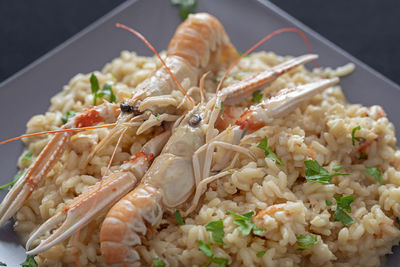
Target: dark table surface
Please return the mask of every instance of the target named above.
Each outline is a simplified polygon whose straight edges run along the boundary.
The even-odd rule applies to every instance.
[[[374,0],[332,1],[310,0],[306,1],[292,0],[270,0],[275,4],[311,28],[395,82],[400,83],[400,28],[400,2],[395,0],[378,1]],[[123,0],[86,0],[82,1],[74,0],[39,0],[35,1],[23,0],[0,0],[0,82],[4,80],[66,40],[123,2]],[[198,0],[202,1],[217,1],[215,0]],[[231,0],[235,1],[246,1],[244,0]]]

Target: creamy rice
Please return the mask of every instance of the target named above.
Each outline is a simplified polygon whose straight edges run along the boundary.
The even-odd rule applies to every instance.
[[[171,213],[165,216],[158,230],[146,239],[138,249],[145,265],[151,265],[155,257],[162,259],[170,266],[201,266],[208,263],[208,258],[199,249],[198,239],[210,243],[215,257],[227,258],[230,266],[379,266],[383,258],[400,239],[400,232],[395,218],[400,216],[400,153],[397,149],[394,128],[379,106],[366,107],[348,104],[340,88],[336,86],[316,96],[286,117],[275,120],[269,125],[245,137],[240,145],[247,148],[257,157],[255,161],[239,156],[230,175],[214,182],[209,186],[196,211],[185,219],[185,225],[179,226]],[[102,149],[88,164],[85,160],[93,147],[109,133],[110,129],[98,129],[77,134],[72,140],[71,146],[15,216],[17,223],[15,228],[23,242],[43,222],[64,208],[66,204],[100,179],[105,170],[116,140]],[[35,257],[40,266],[74,266],[72,251],[75,244],[79,252],[79,261],[86,266],[103,266],[100,252],[99,231],[105,212],[86,227],[81,229],[76,244],[70,239]],[[56,129],[61,126],[61,116],[70,110],[79,111],[93,103],[88,75],[79,74],[72,79],[62,92],[52,98],[48,113],[32,117],[27,126],[27,133]],[[101,84],[111,81],[119,102],[129,97],[133,88],[151,74],[161,64],[154,58],[139,57],[135,53],[124,51],[121,56],[105,66],[102,72],[95,72]],[[354,69],[353,64],[337,69],[315,69],[312,73],[304,67],[299,67],[277,79],[271,86],[274,94],[283,88],[308,83],[322,78],[346,75]],[[288,59],[271,53],[259,52],[244,58],[225,81],[225,86],[255,72],[266,69]],[[306,181],[304,160],[315,159],[331,173],[334,165],[342,165],[342,172],[351,173],[347,176],[335,176],[328,185]],[[117,170],[119,165],[137,151],[155,133],[151,132],[138,136],[132,128],[117,150],[111,171]],[[253,222],[261,229],[266,229],[262,236],[242,234],[228,210],[241,214],[251,211],[256,213]],[[349,214],[355,223],[347,227],[332,218],[337,205],[333,197],[355,195]],[[225,233],[224,245],[215,244],[205,228],[206,223],[222,219]],[[25,141],[28,150],[37,156],[50,137],[34,137]],[[268,144],[285,165],[279,165],[265,156],[263,151],[257,146],[264,137],[268,137]],[[297,236],[311,234],[317,237],[317,243],[309,249],[298,251]],[[365,166],[379,168],[382,173],[382,185],[366,174]],[[207,92],[215,90],[217,78],[222,72],[217,75],[210,75],[206,81]],[[352,145],[351,131],[358,126],[362,126],[356,135],[363,138],[363,144]],[[364,149],[369,158],[360,160],[360,147],[367,144]],[[22,169],[28,167],[31,162],[20,159],[18,165]],[[217,151],[214,156],[216,163],[222,157],[223,151]],[[266,251],[260,258],[255,255],[261,251]],[[250,98],[241,105],[251,105]],[[334,202],[328,206],[326,200]]]

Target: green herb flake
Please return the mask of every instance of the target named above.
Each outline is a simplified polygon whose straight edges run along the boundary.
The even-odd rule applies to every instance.
[[[238,230],[244,235],[249,235],[252,230],[253,230],[253,234],[261,236],[265,233],[265,229],[260,229],[256,227],[256,225],[251,222],[252,217],[254,213],[253,211],[240,215],[230,210],[227,210],[228,212],[237,218],[234,222],[238,227]]]
[[[100,89],[98,80],[95,74],[93,72],[90,77],[91,91],[94,96],[93,101],[93,105],[96,106],[97,104],[98,93],[99,89]]]
[[[304,163],[306,167],[305,173],[306,175],[306,179],[309,181],[316,182],[324,184],[329,184],[332,179],[334,176],[343,175],[351,175],[348,173],[341,173],[337,172],[332,174],[330,173],[324,168],[315,160],[308,160],[304,162]]]
[[[379,184],[383,184],[381,171],[377,168],[373,167],[366,167],[366,171],[367,175],[373,177]]]
[[[156,120],[159,121],[161,120],[160,116],[161,116],[158,112],[156,115]]]
[[[368,159],[368,154],[362,153],[361,153],[359,157],[359,160]]]
[[[7,266],[5,263],[1,262],[0,261],[0,266]]]
[[[253,232],[255,235],[262,236],[265,232],[266,230],[265,229],[261,229],[257,227],[254,225],[253,228]]]
[[[345,212],[351,213],[351,209],[350,205],[354,200],[355,196],[353,195],[343,197],[335,196],[334,197],[337,203],[337,207],[335,212],[334,215],[334,221],[338,221],[342,222],[345,226],[348,226],[354,223],[353,219]]]
[[[221,119],[224,120],[224,103],[222,100],[221,105]]]
[[[241,219],[237,219],[233,222],[238,226],[239,231],[244,235],[249,235],[253,227],[253,225],[250,221]]]
[[[116,97],[113,92],[112,87],[112,85],[107,83],[103,85],[102,91],[100,93],[100,88],[98,80],[95,74],[93,72],[90,77],[91,91],[93,95],[93,105],[96,106],[97,104],[97,100],[98,98],[102,98],[106,95],[109,96],[109,100],[111,103],[116,102]]]
[[[213,251],[211,250],[210,243],[204,243],[202,240],[198,240],[199,247],[201,252],[205,255],[210,258],[213,257]]]
[[[334,221],[340,221],[346,226],[348,226],[354,223],[353,219],[343,210],[343,209],[339,208],[335,211],[334,216]]]
[[[179,14],[182,20],[185,20],[191,12],[193,14],[197,6],[197,0],[171,0],[172,4],[175,5],[179,5]]]
[[[223,267],[227,265],[228,261],[228,259],[224,258],[216,257],[214,257],[209,260],[213,263],[219,264],[218,265],[219,267]]]
[[[264,256],[266,252],[265,250],[263,251],[259,251],[261,252],[256,253],[256,257],[260,258]]]
[[[26,260],[20,264],[23,267],[36,267],[38,266],[35,260],[34,261],[34,257],[37,255],[30,255],[28,256],[27,256]]]
[[[207,224],[205,227],[207,231],[211,232],[213,240],[216,244],[224,245],[223,239],[225,235],[223,225],[222,219],[218,221],[213,221]]]
[[[63,124],[66,124],[70,118],[74,117],[76,114],[76,112],[74,111],[70,111],[66,112],[66,114],[62,116],[61,120]]]
[[[110,104],[111,103],[117,102],[116,101],[116,97],[113,92],[112,87],[112,85],[107,83],[105,84],[104,85],[102,91],[103,92],[103,96],[106,95],[110,96],[109,97]]]
[[[256,90],[258,91],[253,92],[252,98],[252,102],[255,103],[260,103],[262,100],[264,96],[263,93],[262,94],[260,90]]]
[[[33,153],[30,151],[28,151],[24,156],[22,159],[22,162],[26,162],[31,160],[33,156]]]
[[[297,237],[297,241],[300,245],[301,246],[297,246],[298,251],[299,250],[303,250],[308,249],[315,245],[318,241],[318,240],[317,236],[309,234],[304,234],[306,235],[301,235]]]
[[[153,263],[155,267],[164,267],[166,266],[165,262],[161,259],[156,257],[156,258],[153,259]]]
[[[175,218],[178,224],[179,225],[183,225],[185,224],[183,219],[179,210],[176,210],[175,214]]]
[[[326,204],[327,206],[331,206],[333,204],[332,201],[328,200],[326,200]]]
[[[343,197],[335,196],[334,197],[337,203],[337,206],[346,210],[350,213],[351,213],[351,209],[350,205],[354,200],[355,196],[353,195]]]
[[[208,257],[209,257],[209,262],[205,265],[203,266],[209,266],[211,262],[212,263],[215,263],[219,265],[221,267],[226,266],[227,262],[228,264],[228,259],[224,258],[214,257],[213,251],[211,249],[210,243],[204,243],[203,241],[199,240],[198,241],[199,247],[201,252]]]
[[[361,130],[361,128],[362,127],[358,126],[354,128],[353,127],[351,135],[352,139],[352,145],[355,146],[355,141],[361,142],[359,141],[361,141],[361,137],[355,137],[356,130],[357,131]]]
[[[334,165],[332,168],[333,171],[338,172],[341,170],[342,166],[340,165]]]
[[[17,173],[14,177],[12,181],[4,185],[0,186],[0,189],[3,189],[8,187],[12,187],[19,179],[22,176],[23,172],[21,171]]]
[[[277,156],[273,151],[272,153],[272,147],[268,147],[268,139],[269,138],[265,137],[264,138],[257,147],[263,150],[264,150],[265,157],[272,159],[274,161],[280,165],[284,165],[283,163]]]

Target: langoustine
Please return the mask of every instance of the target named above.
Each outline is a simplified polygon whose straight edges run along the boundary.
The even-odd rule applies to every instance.
[[[125,118],[129,116],[135,115],[139,115],[137,113],[135,114],[135,112],[141,112],[139,107],[142,107],[142,109],[146,110],[146,104],[148,108],[149,107],[156,102],[162,100],[156,96],[152,99],[151,100],[151,96],[147,95],[142,92],[139,94],[138,92],[138,97],[135,101],[131,102],[129,101],[125,103],[124,107],[121,106],[121,109],[126,111],[124,115],[129,115],[125,117]],[[148,119],[149,118],[156,113],[155,112],[155,111],[159,111],[161,112],[162,110],[167,111],[163,105],[161,104],[159,110],[151,110],[153,111],[147,114],[146,114]],[[284,70],[286,71],[306,62],[313,59],[314,58],[311,58],[306,61],[296,62],[297,63],[290,68],[286,69]],[[276,78],[276,73],[271,72],[270,74],[269,72],[270,78],[271,79],[266,82],[270,82]],[[114,108],[114,114],[118,115],[119,111],[119,110],[114,107],[116,106],[110,105],[113,110]],[[154,117],[153,119],[153,123],[157,123],[155,124],[150,125],[150,127],[156,125],[160,123],[159,120],[154,120]],[[149,97],[143,100],[139,99],[144,96]],[[174,102],[171,98],[171,103],[178,103],[178,101]],[[120,126],[125,126],[120,121]],[[226,58],[225,54],[222,58]],[[173,120],[177,119],[173,116]],[[143,87],[146,88],[150,88],[148,87]],[[91,110],[88,111],[92,112]],[[168,114],[167,117],[165,118],[168,118]]]
[[[133,121],[142,125],[136,130],[138,134],[151,127],[161,125],[162,121],[174,121],[188,108],[192,108],[189,103],[180,108],[178,106],[182,101],[171,96],[172,91],[177,90],[177,84],[184,83],[186,88],[196,86],[203,70],[212,66],[228,64],[237,57],[237,52],[230,42],[228,37],[219,21],[209,14],[201,13],[192,16],[178,27],[177,31],[172,39],[167,52],[166,66],[156,71],[154,75],[142,82],[135,90],[131,99],[119,106],[108,103],[94,107],[90,107],[71,119],[61,128],[64,130],[91,126],[102,122],[109,123],[117,121],[114,133],[125,127],[124,122]],[[9,192],[0,206],[0,227],[14,214],[60,158],[67,146],[74,131],[56,133],[37,158]],[[111,136],[102,141],[94,151],[106,142]],[[159,119],[154,116],[160,114]],[[171,114],[163,114],[167,112]]]
[[[299,66],[316,58],[316,55],[306,55],[291,59],[268,70],[259,73],[225,88],[220,92],[218,97],[209,101],[217,101],[217,106],[220,106],[222,101],[229,103],[233,103],[245,98],[253,92],[261,87],[266,86],[278,77],[287,72]],[[72,234],[71,228],[76,229],[80,224],[80,227],[86,225],[94,214],[90,216],[63,215],[59,214],[53,218],[50,218],[46,223],[35,232],[31,236],[27,243],[27,248],[30,248],[32,241],[51,229],[59,222],[59,218],[67,217],[67,219],[60,228],[55,231],[51,236],[41,242],[39,246],[27,253],[34,254],[40,252],[61,241],[68,237]],[[135,182],[128,183],[124,180],[119,180],[120,186],[115,180],[113,186],[119,185],[121,188],[115,191],[115,197],[110,201],[110,196],[106,199],[99,200],[95,203],[102,208],[111,205],[110,202],[118,200],[126,192],[131,190],[136,183],[136,181],[140,181],[143,171],[141,176],[135,176]],[[89,204],[81,203],[81,200],[76,200],[82,210],[88,210],[93,211]],[[213,127],[209,127],[206,136],[206,140],[213,138]],[[215,123],[218,112],[214,112],[209,119],[212,126]],[[86,192],[90,198],[101,197],[100,192],[97,196],[90,191]],[[68,209],[65,210],[68,214],[77,211]],[[224,145],[217,141],[210,146],[219,145]],[[100,188],[105,191],[102,187],[109,185],[104,183]],[[63,233],[59,229],[69,229]],[[97,184],[92,188],[100,187]],[[70,218],[74,218],[74,221],[68,220]],[[187,138],[182,135],[182,139]],[[103,210],[98,207],[98,211]],[[204,175],[208,175],[206,172]]]

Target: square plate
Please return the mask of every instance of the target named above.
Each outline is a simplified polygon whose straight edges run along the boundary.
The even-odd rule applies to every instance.
[[[2,102],[0,109],[1,140],[25,133],[25,124],[32,115],[45,112],[49,105],[49,99],[58,92],[76,73],[88,73],[102,68],[104,64],[119,56],[121,50],[132,50],[141,55],[152,55],[144,44],[130,34],[115,28],[115,23],[119,22],[133,27],[141,32],[159,50],[165,50],[176,27],[181,22],[177,7],[171,6],[170,1],[148,0],[137,1],[133,0],[124,3],[87,28],[7,80],[0,84],[0,98]],[[225,27],[233,43],[240,51],[244,51],[261,38],[276,29],[286,27],[298,27],[309,37],[314,53],[321,55],[317,62],[322,66],[338,67],[352,61],[356,65],[355,72],[341,81],[341,85],[349,102],[370,105],[377,104],[382,106],[397,129],[400,129],[400,117],[396,116],[400,111],[398,101],[400,97],[400,87],[333,44],[269,2],[263,0],[241,1],[219,0],[203,0],[198,3],[197,12],[207,12],[216,16]],[[11,222],[0,228],[0,260],[10,266],[18,266],[25,258],[24,250],[12,229]],[[304,42],[298,35],[289,33],[276,36],[263,45],[259,50],[269,50],[281,55],[290,55],[297,56],[308,52]],[[17,157],[21,152],[22,146],[20,141],[0,146],[2,176],[0,178],[0,185],[10,181],[16,172]],[[397,266],[396,261],[400,261],[400,251],[395,249],[395,254],[388,257],[387,266]],[[0,193],[0,199],[4,198],[6,193],[3,189]],[[13,104],[12,99],[18,101]]]

